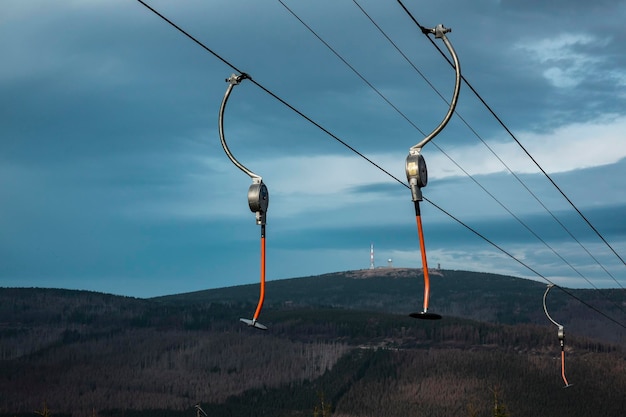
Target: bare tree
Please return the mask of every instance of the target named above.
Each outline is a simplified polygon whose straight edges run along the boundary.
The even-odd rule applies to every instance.
[[[499,391],[500,391],[498,386],[495,386],[492,390],[492,391],[494,395],[494,403],[493,416],[496,417],[508,417],[509,415],[504,404],[501,404],[498,397],[499,395]]]
[[[35,410],[34,412],[42,417],[48,417],[50,416],[50,412],[45,401],[44,400],[43,409],[41,410]]]
[[[323,391],[318,393],[319,404],[316,405],[313,412],[313,417],[330,417],[332,413],[332,407],[330,403],[327,403],[326,404]]]

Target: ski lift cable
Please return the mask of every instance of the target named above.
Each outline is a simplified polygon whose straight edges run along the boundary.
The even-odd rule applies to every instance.
[[[432,201],[425,197],[422,198],[434,207],[477,236],[495,248],[499,251],[551,285],[557,288],[569,296],[602,316],[608,320],[621,327],[626,329],[626,324],[623,323],[605,313],[599,309],[583,300],[563,287],[559,286],[538,271],[503,248],[461,220]]]
[[[455,113],[503,165],[518,181],[565,230],[591,257],[607,274],[615,279],[611,274],[556,217],[545,205],[523,182],[479,135],[456,110],[456,98],[450,104],[428,79],[399,48],[373,19],[360,5],[357,1],[353,0],[355,4],[371,22],[396,49],[404,58],[436,93],[450,108],[449,116]],[[516,215],[493,194],[486,189],[479,181],[462,167],[459,163],[440,147],[436,142],[432,144],[480,188],[535,237],[593,288],[599,291],[598,287],[593,283],[542,238],[526,223]],[[375,92],[414,128],[424,135],[426,134],[387,98],[335,49],[326,41],[307,23],[281,0],[277,1],[295,18],[369,87]],[[424,274],[426,285],[424,301],[427,305],[428,296],[428,270]],[[607,295],[600,293],[619,309],[626,313],[620,305],[608,299]],[[437,128],[424,143],[428,143],[438,132]],[[421,217],[417,219],[418,225],[418,232],[421,228]],[[424,246],[420,245],[420,251],[425,252]],[[420,243],[423,235],[420,231]],[[461,86],[459,82],[455,87]]]
[[[565,232],[578,244],[599,267],[621,287],[621,285],[613,275],[567,227],[543,202],[508,165],[479,134],[459,112],[455,108],[455,114],[462,122],[467,127],[502,165],[517,181],[542,207]],[[445,103],[449,105],[448,101],[421,71],[417,67],[363,7],[359,4],[357,0],[352,0],[357,7],[383,36],[416,72]],[[440,147],[435,143],[433,143],[435,147],[458,167],[467,176],[504,208],[508,212],[515,217],[497,198],[488,191],[470,174],[464,169],[450,156]],[[558,254],[556,255],[562,259],[592,286],[597,289],[597,287]],[[529,226],[522,224],[527,228]],[[553,252],[555,250],[549,247]]]
[[[618,309],[626,314],[626,310],[616,302],[612,300],[605,294],[588,278],[577,268],[570,262],[566,259],[553,247],[544,239],[540,236],[525,222],[488,190],[470,174],[450,157],[448,158],[468,177],[480,188],[495,201],[512,217],[522,226],[547,248],[565,264],[578,275],[588,283],[604,298]],[[446,152],[441,149],[436,143],[433,143],[443,154],[447,156]]]
[[[376,168],[398,183],[405,187],[410,189],[409,185],[395,176],[371,159],[315,121],[292,105],[250,77],[248,79],[259,88],[288,108],[332,138]],[[425,197],[423,199],[447,216],[519,264],[547,282],[556,285],[547,278],[530,266],[497,244],[432,201]],[[244,74],[244,73],[231,63],[208,47],[163,15],[142,0],[137,1],[198,45],[235,71]],[[562,291],[582,304],[586,306],[622,328],[626,329],[626,325],[607,315],[607,314],[576,296],[562,287],[556,286]]]
[[[325,46],[339,59],[347,66],[370,88],[378,95],[410,124],[423,135],[425,134],[417,125],[396,106],[369,81],[352,65],[340,54],[300,17],[281,0],[277,0],[283,7],[307,29]]]
[[[482,97],[467,80],[463,75],[462,79],[474,94],[494,117],[498,122],[543,174],[562,196],[578,214],[583,220],[594,232],[622,263],[626,267],[626,262],[609,243],[599,231],[594,226],[551,177],[541,166],[522,144],[490,106],[486,102]],[[415,18],[402,2],[401,0],[396,0],[405,12],[418,27],[424,32],[424,27]],[[455,66],[446,55],[432,39],[425,33],[426,36],[433,45],[450,65]],[[614,281],[623,289],[624,287],[613,277]]]

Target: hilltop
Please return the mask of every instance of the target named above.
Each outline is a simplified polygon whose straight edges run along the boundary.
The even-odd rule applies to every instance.
[[[266,309],[283,308],[291,306],[310,307],[320,306],[391,313],[402,315],[421,310],[423,295],[423,278],[421,269],[397,268],[376,268],[341,272],[308,277],[269,281],[266,286]],[[484,322],[506,324],[534,324],[551,326],[543,310],[543,296],[547,285],[536,281],[515,277],[489,273],[433,269],[429,274],[431,281],[431,310],[445,316],[464,318]],[[626,298],[624,290],[610,289],[598,291],[554,288],[547,301],[550,313],[557,320],[565,324],[568,332],[626,346],[626,330],[601,315],[590,306],[618,320],[625,321]],[[154,298],[153,300],[174,305],[212,302],[229,303],[256,303],[259,291],[258,283]]]

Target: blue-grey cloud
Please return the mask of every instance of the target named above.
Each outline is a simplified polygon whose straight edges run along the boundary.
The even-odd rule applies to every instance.
[[[217,115],[231,69],[136,2],[8,2],[3,3],[0,31],[3,64],[0,71],[0,286],[66,286],[145,296],[257,281],[259,229],[245,202],[249,178],[229,163],[218,141]],[[451,1],[407,5],[423,25],[444,24],[453,29],[449,36],[460,57],[464,74],[526,146],[544,162],[556,181],[606,237],[623,252],[624,226],[619,215],[624,206],[623,154],[619,139],[626,93],[624,2],[568,3],[567,8],[533,2]],[[243,2],[235,10],[230,2],[153,2],[156,8],[253,79],[404,181],[404,159],[409,148],[439,123],[448,106],[411,65],[415,65],[446,100],[450,97],[454,72],[399,6],[364,0],[359,3],[412,62],[408,63],[352,2],[286,3],[378,91],[372,89],[277,2]],[[409,190],[369,164],[248,80],[235,88],[225,115],[225,131],[232,150],[241,161],[263,174],[271,193],[268,217],[268,269],[272,279],[367,266],[370,241],[382,258],[393,257],[399,265],[418,266],[415,220]],[[507,207],[569,256],[575,250],[535,200],[482,148],[481,139],[495,147],[538,197],[596,251],[598,245],[553,187],[530,164],[467,86],[463,86],[457,110],[469,127],[456,116],[433,143],[423,150],[432,177],[424,196],[495,241],[523,257],[534,251],[533,261],[553,272],[553,260],[500,205]],[[444,264],[518,273],[487,244],[426,202],[422,206],[429,251]],[[501,202],[495,201],[436,149],[436,143]],[[615,262],[602,252],[601,261]]]

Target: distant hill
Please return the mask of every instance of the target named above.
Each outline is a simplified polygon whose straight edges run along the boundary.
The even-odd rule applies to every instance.
[[[423,278],[421,269],[393,268],[379,268],[341,272],[309,277],[270,281],[266,285],[266,309],[281,308],[288,306],[313,307],[322,306],[393,313],[402,315],[421,310],[423,295]],[[493,323],[510,324],[526,323],[552,326],[544,314],[542,299],[547,286],[537,281],[496,274],[448,270],[432,270],[430,274],[431,286],[430,310],[448,317],[457,317]],[[626,323],[626,291],[613,289],[599,290],[582,290],[566,289],[574,298],[556,287],[550,292],[547,302],[549,311],[553,318],[565,325],[567,333],[586,336],[626,346],[626,330],[600,314],[591,306],[621,323]],[[213,302],[228,303],[255,303],[259,295],[259,284],[253,284],[159,297],[152,300],[176,305]]]
[[[575,385],[562,390],[558,342],[554,326],[546,320],[541,304],[545,284],[513,277],[460,271],[436,271],[432,276],[432,309],[446,316],[441,321],[419,321],[406,314],[420,309],[422,293],[420,271],[408,269],[355,271],[269,282],[262,322],[270,327],[266,333],[240,324],[238,318],[251,316],[258,297],[258,284],[146,299],[123,297],[85,291],[0,288],[0,417],[34,416],[34,410],[54,416],[196,416],[194,405],[199,403],[209,416],[310,416],[324,404],[335,417],[362,416],[492,416],[495,399],[514,416],[619,416],[626,408],[626,358],[622,328],[563,292],[551,293],[550,313],[565,325],[568,380]],[[623,320],[624,293],[616,290],[591,291],[569,290],[583,302]]]

